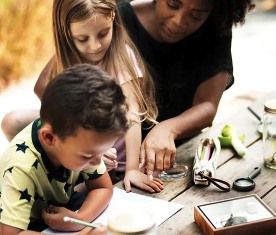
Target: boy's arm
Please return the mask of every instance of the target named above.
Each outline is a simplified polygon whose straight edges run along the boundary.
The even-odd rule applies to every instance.
[[[1,230],[0,234],[3,235],[34,235],[41,234],[41,233],[33,231],[24,231],[20,229],[14,227],[8,226],[10,225],[1,224]]]
[[[79,210],[77,214],[78,219],[91,222],[93,220],[99,215],[102,213],[102,212],[107,206],[112,197],[113,193],[113,187],[108,172],[106,171],[103,175],[96,179],[92,180],[85,180],[85,183],[88,190],[88,193],[85,201]]]
[[[43,210],[42,213],[42,217],[48,226],[55,230],[62,231],[78,231],[84,228],[83,226],[72,223],[64,222],[63,218],[66,216],[85,221],[90,222],[96,218],[107,206],[112,196],[113,192],[113,187],[109,176],[103,161],[102,161],[100,165],[95,167],[90,168],[81,172],[79,177],[81,177],[85,180],[88,193],[85,200],[83,204],[77,213],[68,209],[61,207],[49,206],[49,211]]]
[[[42,233],[38,232],[27,230],[24,231],[20,229],[16,228],[3,224],[1,224],[0,229],[1,227],[0,234],[3,235],[37,235]],[[106,227],[103,227],[95,229],[86,228],[82,230],[82,231],[77,234],[80,235],[102,235],[106,234]],[[64,235],[66,235],[65,233]]]
[[[53,206],[49,207],[49,213],[44,210],[42,212],[42,216],[48,226],[55,230],[62,231],[78,231],[84,228],[83,226],[63,221],[64,216],[66,216],[85,221],[90,222],[100,215],[106,207],[111,199],[113,192],[113,187],[110,178],[108,174],[105,170],[106,169],[103,161],[98,169],[91,168],[94,173],[87,173],[87,171],[80,173],[84,175],[85,180],[88,193],[85,200],[83,204],[80,208],[77,213],[74,212],[63,207],[55,207]],[[100,172],[104,170],[103,174]]]
[[[128,117],[131,121],[132,125],[126,133],[125,137],[126,145],[126,174],[124,179],[125,189],[127,192],[131,192],[131,184],[142,189],[146,190],[150,192],[160,192],[163,188],[162,181],[158,179],[154,179],[151,181],[148,180],[146,175],[139,171],[139,157],[141,142],[141,127],[140,116],[134,113],[139,113],[140,109],[136,96],[133,91],[133,87],[131,81],[130,81],[123,84],[122,87],[125,95],[126,95],[129,108],[129,113]]]

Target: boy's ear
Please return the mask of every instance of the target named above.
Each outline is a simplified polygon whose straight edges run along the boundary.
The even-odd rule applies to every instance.
[[[49,146],[53,146],[55,144],[57,136],[53,133],[52,127],[48,125],[45,126],[40,129],[41,136],[45,144],[47,144]]]

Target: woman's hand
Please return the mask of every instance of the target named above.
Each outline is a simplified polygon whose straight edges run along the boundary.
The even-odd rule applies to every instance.
[[[154,170],[163,171],[161,170],[166,170],[170,169],[173,165],[175,161],[176,153],[176,149],[174,141],[176,138],[176,134],[171,130],[168,122],[164,121],[156,125],[148,134],[144,140],[141,147],[140,156],[140,169],[147,166],[147,173],[149,177],[153,175]]]
[[[117,155],[117,150],[114,148],[109,149],[105,154],[104,154],[102,158],[106,166],[107,170],[108,171],[113,170],[111,169],[117,168],[118,164],[116,161]]]
[[[165,188],[161,185],[163,185],[163,183],[160,179],[156,178],[152,178],[154,179],[150,181],[147,179],[147,176],[138,170],[130,170],[128,171],[127,171],[124,179],[124,183],[126,192],[130,192],[131,190],[131,184],[137,187],[150,192],[152,193],[156,192],[160,192]]]

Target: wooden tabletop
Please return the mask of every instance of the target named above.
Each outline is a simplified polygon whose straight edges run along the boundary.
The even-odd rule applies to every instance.
[[[207,131],[196,136],[187,141],[177,149],[177,162],[185,163],[189,168],[188,176],[180,180],[171,182],[165,182],[165,187],[162,192],[153,194],[143,191],[139,189],[133,188],[132,192],[173,202],[178,203],[183,205],[183,209],[181,210],[158,227],[158,235],[172,235],[176,234],[195,235],[202,235],[203,233],[194,221],[194,206],[215,201],[251,194],[256,194],[264,200],[272,210],[276,211],[276,170],[269,169],[263,165],[262,148],[262,136],[257,130],[257,126],[259,122],[256,117],[251,114],[247,109],[238,110],[235,115],[219,124],[211,127]],[[239,192],[232,189],[228,192],[224,192],[212,185],[208,187],[201,187],[193,185],[192,176],[192,165],[196,149],[199,143],[202,138],[216,138],[220,135],[221,131],[225,124],[230,124],[236,127],[239,135],[246,134],[244,143],[247,147],[247,154],[243,157],[238,157],[233,149],[229,148],[222,148],[220,155],[218,170],[216,170],[215,177],[226,181],[232,184],[235,179],[245,176],[249,172],[257,166],[261,167],[261,174],[254,179],[256,185],[255,189],[249,192]],[[249,106],[261,117],[263,113],[263,104],[268,100],[276,98],[276,90],[259,99]],[[123,189],[123,183],[119,182],[114,186]]]

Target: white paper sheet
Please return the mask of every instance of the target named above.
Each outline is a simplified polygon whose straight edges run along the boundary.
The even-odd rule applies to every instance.
[[[112,216],[126,211],[138,209],[146,209],[150,211],[155,218],[156,224],[157,227],[173,215],[182,208],[182,205],[174,203],[169,202],[162,200],[141,195],[133,193],[127,193],[123,190],[114,187],[114,191],[112,199],[109,205],[101,215],[96,219],[92,222],[99,222],[107,226],[107,219]],[[50,229],[47,229],[43,231],[43,233],[54,234],[64,234],[66,233],[57,232]],[[77,234],[75,233],[67,233],[65,234]]]

